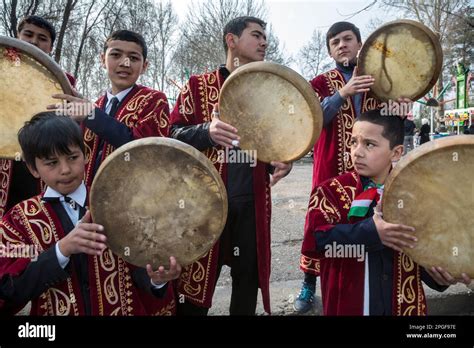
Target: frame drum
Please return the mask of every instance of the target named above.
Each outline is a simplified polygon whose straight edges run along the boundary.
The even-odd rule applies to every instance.
[[[169,257],[174,255],[182,266],[189,265],[209,251],[218,239],[224,228],[227,216],[227,195],[225,187],[219,174],[213,165],[201,152],[186,144],[173,139],[157,137],[150,137],[133,141],[122,146],[109,155],[101,165],[94,179],[91,189],[90,198],[91,212],[94,222],[103,225],[108,239],[107,244],[114,253],[132,264],[143,267],[150,263],[155,269],[159,266],[169,264]]]
[[[301,76],[291,69],[278,64],[266,62],[252,62],[236,69],[226,80],[221,90],[219,98],[219,105],[220,119],[236,128],[241,139],[240,144],[241,150],[256,151],[257,160],[268,163],[272,161],[285,162],[295,161],[308,153],[313,147],[321,132],[323,121],[323,116],[318,97],[308,82]]]
[[[416,248],[403,250],[415,261],[425,267],[440,266],[456,277],[461,277],[461,273],[467,273],[470,277],[474,277],[474,230],[472,226],[471,214],[474,209],[474,182],[472,178],[474,171],[474,137],[463,135],[443,138],[428,142],[407,154],[395,166],[386,181],[382,202],[383,215],[385,220],[391,223],[398,223],[415,227],[418,240]]]
[[[17,138],[17,134],[20,128],[35,114],[46,110],[47,105],[61,102],[50,97],[54,94],[64,93],[72,95],[72,89],[68,80],[60,66],[46,54],[35,46],[20,40],[0,35],[0,107],[2,114],[0,121],[0,158],[19,160],[21,151]]]
[[[396,100],[401,97],[405,97],[415,101],[424,96],[435,84],[442,70],[443,53],[438,37],[426,26],[418,22],[410,20],[397,20],[383,25],[370,35],[362,46],[358,59],[358,75],[372,75],[375,80],[374,84],[371,88],[372,93],[379,99],[383,101]]]

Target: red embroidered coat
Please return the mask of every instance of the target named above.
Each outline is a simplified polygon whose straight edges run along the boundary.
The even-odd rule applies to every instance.
[[[338,224],[356,223],[364,218],[360,218],[348,220],[347,216],[352,202],[363,190],[360,177],[356,172],[352,171],[330,179],[315,187],[312,192],[307,217],[307,222],[302,250],[304,252],[312,252],[319,258],[323,307],[325,315],[363,315],[365,263],[355,258],[349,258],[325,257],[324,252],[317,253],[314,232],[325,233]],[[421,282],[420,267],[404,253],[393,251],[393,268],[392,314],[397,316],[416,315],[426,315],[426,304],[424,292]],[[369,275],[376,277],[381,275]]]
[[[353,169],[353,166],[350,155],[350,143],[352,128],[356,118],[356,113],[353,98],[347,98],[340,110],[330,123],[323,127],[320,137],[314,147],[313,159],[314,157],[312,184],[313,189],[322,182],[330,178],[335,177]],[[333,69],[316,77],[310,82],[318,97],[321,102],[326,98],[331,96],[345,86],[346,82],[342,73],[337,69]],[[300,268],[306,273],[318,275],[319,271],[319,266],[315,255],[310,252],[308,253],[303,253],[300,260]],[[377,107],[378,101],[367,93],[363,93],[362,97],[361,112],[372,110]]]
[[[158,298],[136,287],[132,281],[132,273],[135,267],[112,253],[111,249],[107,249],[99,256],[88,256],[88,269],[90,289],[91,309],[91,314],[100,316],[161,315],[171,315],[175,313],[174,293],[170,283],[164,298]],[[65,236],[65,232],[57,215],[49,203],[41,202],[41,196],[37,196],[16,205],[8,212],[0,223],[0,232],[2,243],[7,244],[34,246],[40,254],[53,246]],[[84,315],[84,306],[78,274],[73,266],[70,277],[50,287],[38,297],[32,300],[31,315],[45,316],[44,315],[70,316]],[[6,275],[18,275],[25,270],[29,263],[33,262],[31,258],[1,257],[0,262],[0,278]]]
[[[139,85],[135,85],[120,104],[120,106],[115,115],[115,119],[124,124],[132,130],[134,139],[158,136],[167,137],[169,132],[169,108],[166,96],[162,92]],[[93,131],[83,126],[86,162],[86,173],[85,182],[88,187],[92,184],[93,176],[94,161],[99,151],[100,139]],[[114,151],[113,146],[105,142],[102,154],[101,162],[110,154]],[[105,94],[96,101],[99,108],[104,109],[106,98]]]
[[[171,123],[183,126],[200,124],[211,121],[213,105],[218,102],[219,92],[224,82],[223,76],[217,71],[191,77],[179,96],[171,117]],[[255,203],[256,221],[257,255],[259,279],[259,285],[262,293],[264,309],[270,314],[270,300],[269,287],[271,254],[270,249],[270,235],[271,203],[269,177],[265,164],[259,161],[253,171],[253,182]],[[185,269],[178,283],[178,292],[194,304],[204,307],[211,307],[217,274],[219,250],[219,242],[217,242],[211,250],[203,257]],[[226,184],[227,168],[226,163],[218,162],[218,151],[224,149],[219,146],[206,149],[204,153],[215,166]]]

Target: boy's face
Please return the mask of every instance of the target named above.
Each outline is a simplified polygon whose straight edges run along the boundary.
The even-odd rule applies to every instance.
[[[351,156],[355,169],[359,175],[367,177],[379,184],[383,184],[390,171],[393,161],[399,160],[403,152],[403,145],[398,145],[391,149],[389,140],[382,136],[383,130],[383,126],[374,124],[366,121],[357,121],[354,125],[352,132],[351,143]]]
[[[84,154],[78,146],[68,146],[71,153],[70,155],[55,155],[49,158],[35,158],[36,170],[29,166],[28,167],[30,171],[35,178],[41,178],[47,186],[52,188],[63,195],[69,194],[75,191],[80,185],[84,179],[85,161]]]
[[[144,60],[142,48],[139,44],[133,42],[117,40],[108,41],[106,53],[101,55],[102,64],[106,69],[112,85],[112,93],[116,94],[121,91],[127,89],[135,84],[141,74],[145,72],[149,62]]]
[[[47,54],[50,54],[52,50],[52,42],[50,34],[47,30],[37,26],[33,24],[26,23],[22,29],[18,34],[18,39],[22,40],[34,45],[40,49]]]
[[[338,34],[329,40],[330,55],[336,62],[341,64],[354,63],[358,53],[362,46],[362,43],[358,42],[356,36],[354,32],[350,30],[346,30]]]
[[[234,56],[240,59],[239,65],[243,65],[252,62],[264,60],[267,46],[268,46],[264,29],[259,24],[250,22],[243,31],[240,37],[234,34],[227,34],[232,36],[232,41],[228,44],[229,48],[234,50]]]

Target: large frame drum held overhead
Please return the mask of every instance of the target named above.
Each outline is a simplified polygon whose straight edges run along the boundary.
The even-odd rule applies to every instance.
[[[358,60],[358,75],[372,75],[375,80],[374,84],[371,88],[371,92],[380,100],[386,102],[390,100],[397,101],[398,98],[404,97],[415,101],[424,96],[435,85],[442,70],[443,54],[439,39],[428,27],[416,21],[410,20],[397,20],[385,24],[372,33],[365,41],[359,53]]]
[[[35,114],[46,110],[47,105],[60,103],[60,101],[51,97],[54,94],[63,93],[72,95],[72,88],[66,76],[60,66],[46,54],[38,48],[24,41],[0,35],[0,108],[2,112],[0,119],[0,158],[18,160],[21,151],[17,138],[18,130]]]
[[[150,263],[155,269],[161,265],[168,266],[170,256],[175,256],[180,264],[184,266],[189,265],[207,253],[219,238],[224,228],[227,217],[227,194],[223,181],[212,163],[201,152],[186,144],[176,140],[167,138],[150,137],[132,141],[122,146],[109,155],[100,166],[92,184],[90,196],[90,207],[93,221],[104,226],[108,246],[116,254],[132,264],[143,267]]]
[[[252,62],[237,68],[226,80],[221,90],[219,98],[219,105],[220,119],[236,128],[240,137],[240,149],[250,151],[256,151],[257,160],[268,163],[272,161],[287,162],[294,161],[306,155],[313,147],[321,132],[323,121],[322,110],[317,96],[309,83],[301,76],[291,69],[278,64],[267,62]]]

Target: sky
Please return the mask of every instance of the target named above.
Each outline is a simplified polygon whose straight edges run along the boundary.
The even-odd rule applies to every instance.
[[[358,26],[364,39],[371,33],[366,27],[372,19],[378,19],[384,22],[397,19],[398,13],[388,13],[379,9],[375,5],[370,10],[364,11],[350,18],[351,15],[363,9],[373,2],[373,0],[347,0],[343,1],[305,0],[264,0],[269,12],[267,20],[272,27],[281,44],[284,44],[285,52],[295,57],[300,49],[308,42],[311,37],[314,30],[318,29],[325,33],[331,24],[338,21],[347,20]],[[181,20],[184,20],[190,0],[172,0],[172,3]],[[204,0],[192,0],[193,4]]]

